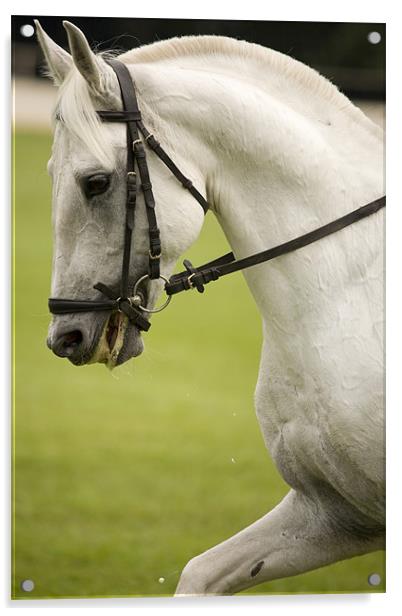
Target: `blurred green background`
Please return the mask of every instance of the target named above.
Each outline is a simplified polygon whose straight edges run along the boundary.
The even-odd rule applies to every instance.
[[[189,559],[244,528],[273,507],[288,492],[264,447],[253,408],[253,393],[257,375],[261,338],[260,319],[241,275],[237,274],[208,287],[205,294],[187,293],[174,299],[169,309],[153,318],[153,329],[146,336],[146,353],[111,373],[101,365],[77,368],[49,353],[45,344],[49,316],[47,310],[51,264],[50,181],[45,171],[52,141],[48,132],[16,132],[15,137],[15,238],[14,475],[13,598],[172,595],[181,570]],[[379,552],[326,567],[310,573],[259,585],[245,593],[375,592],[384,590],[384,583],[372,589],[366,580],[371,572],[379,573],[384,581],[384,554]],[[201,237],[189,254],[196,264],[227,251],[223,235],[209,214]],[[19,587],[24,579],[34,580],[35,590],[25,594]]]

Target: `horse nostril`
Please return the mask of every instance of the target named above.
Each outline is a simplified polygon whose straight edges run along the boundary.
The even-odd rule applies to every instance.
[[[72,346],[75,347],[82,342],[83,337],[82,334],[80,330],[75,330],[73,331],[68,333],[63,336],[64,340],[63,341],[63,345],[66,347]]]
[[[75,330],[62,335],[57,338],[52,346],[52,349],[55,354],[61,357],[71,357],[75,353],[77,349],[81,344],[83,340],[83,336],[81,330]]]

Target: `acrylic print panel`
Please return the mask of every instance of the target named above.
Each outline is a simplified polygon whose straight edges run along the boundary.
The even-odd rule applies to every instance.
[[[119,284],[124,226],[124,129],[116,124],[110,138],[122,146],[115,171],[100,159],[92,167],[94,197],[88,191],[90,153],[83,132],[64,141],[68,126],[55,121],[57,136],[53,154],[55,247],[52,242],[51,212],[52,190],[46,167],[53,145],[51,118],[58,91],[42,74],[43,56],[34,33],[34,16],[13,17],[13,77],[15,81],[14,311],[13,598],[173,596],[178,583],[181,594],[383,592],[385,588],[381,487],[383,440],[374,414],[382,411],[382,370],[373,358],[381,343],[382,296],[371,301],[378,289],[378,265],[368,267],[364,233],[349,229],[348,263],[359,264],[355,269],[336,268],[322,243],[248,272],[245,278],[237,273],[208,286],[203,296],[194,291],[176,296],[166,311],[153,316],[144,354],[110,371],[101,362],[77,367],[46,348],[50,318],[47,307],[53,263],[53,294],[92,299],[94,283]],[[378,129],[353,110],[323,79],[265,50],[236,52],[236,42],[211,57],[212,39],[208,39],[202,60],[200,49],[182,58],[183,41],[176,46],[163,67],[174,75],[174,88],[158,66],[160,50],[133,68],[145,121],[201,192],[206,193],[218,215],[208,214],[198,240],[188,249],[202,225],[201,207],[148,155],[164,249],[182,252],[196,265],[229,251],[228,240],[240,257],[290,239],[383,195],[375,160],[382,142]],[[241,39],[283,52],[326,75],[378,125],[383,121],[385,28],[383,24],[81,18],[66,18],[80,28],[93,48],[126,50],[176,36],[209,34]],[[61,82],[70,59],[56,45],[67,49],[67,34],[59,17],[40,17],[40,23],[50,37],[43,45]],[[95,335],[95,323],[103,325],[110,315],[64,316],[65,333],[81,331],[62,343],[69,353]],[[296,292],[307,301],[303,285],[286,287],[285,281],[310,258],[308,270],[302,270],[312,293],[309,315],[315,312],[316,328],[299,304],[289,302]],[[261,373],[269,385],[259,383],[257,418],[252,397],[259,370],[262,340],[261,311],[265,318],[269,343]],[[141,260],[147,226],[139,197],[134,257]],[[80,34],[70,28],[70,38],[94,72],[91,92],[96,91],[97,69]],[[383,227],[375,219],[359,224],[368,233],[381,245]],[[238,206],[237,186],[250,197],[233,216],[228,208]],[[327,310],[338,316],[336,331],[325,329]],[[352,332],[358,348],[368,327],[371,333],[357,362]],[[349,190],[333,195],[335,175]],[[71,116],[77,103],[64,83]],[[307,178],[308,163],[314,155],[317,174]],[[250,525],[282,503],[257,529]],[[267,143],[265,126],[276,127],[275,139]],[[98,92],[105,109],[110,109],[114,99]],[[307,209],[325,201],[333,205],[328,211]],[[321,312],[314,307],[318,297],[330,298]],[[355,167],[343,164],[355,147]],[[293,201],[303,212],[289,219]],[[330,240],[338,257],[340,235]],[[336,269],[330,288],[326,266]],[[267,224],[266,209],[281,204],[281,214],[273,208]],[[206,555],[206,551],[228,539],[229,543]],[[368,290],[361,306],[358,286]],[[249,535],[229,539],[247,526]],[[336,151],[328,168],[328,147]],[[214,174],[203,173],[213,159]],[[264,280],[272,292],[264,300]],[[115,150],[106,142],[104,156]],[[50,345],[56,350],[54,325]],[[348,288],[341,276],[351,275]],[[368,381],[360,372],[371,369]],[[258,188],[269,185],[262,198]],[[234,84],[238,95],[229,100]],[[321,279],[321,296],[315,295]]]

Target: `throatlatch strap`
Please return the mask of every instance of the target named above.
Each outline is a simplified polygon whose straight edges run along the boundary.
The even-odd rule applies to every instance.
[[[110,122],[127,122],[136,121],[138,129],[144,137],[145,141],[158,157],[179,181],[186,190],[188,190],[201,206],[206,214],[209,208],[208,202],[195,187],[190,179],[185,176],[155,138],[153,134],[149,132],[143,123],[140,111],[103,111],[101,110],[96,112],[102,120]]]
[[[198,202],[204,210],[204,214],[206,214],[209,208],[209,204],[206,200],[194,186],[191,180],[185,176],[161,146],[159,142],[155,139],[154,135],[149,132],[140,120],[138,123],[138,128],[145,138],[146,142],[149,146],[166,166],[167,166],[172,173],[180,182],[184,188],[188,190],[191,194]]]

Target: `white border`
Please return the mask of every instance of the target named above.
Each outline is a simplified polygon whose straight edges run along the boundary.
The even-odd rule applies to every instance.
[[[279,609],[283,615],[297,611],[297,616],[322,614],[339,616],[339,610],[365,616],[381,608],[388,610],[399,607],[399,594],[401,559],[400,511],[398,493],[400,489],[400,449],[402,405],[399,384],[402,364],[401,359],[402,336],[400,323],[402,316],[401,271],[402,216],[400,147],[402,136],[400,116],[402,108],[400,76],[401,39],[398,3],[393,0],[351,2],[344,0],[328,3],[321,0],[282,0],[278,3],[250,0],[243,2],[204,0],[190,3],[177,0],[154,1],[122,0],[111,8],[105,3],[98,3],[95,10],[93,3],[71,0],[65,5],[51,1],[32,2],[24,1],[2,4],[0,24],[3,44],[2,81],[2,93],[9,92],[9,76],[10,14],[32,14],[33,8],[38,15],[59,15],[94,16],[149,17],[312,21],[387,22],[387,190],[388,196],[387,221],[387,365],[387,472],[388,478],[387,501],[388,522],[387,593],[370,595],[334,595],[241,597],[192,600],[146,599],[58,600],[9,602],[9,554],[1,549],[0,596],[4,607],[14,609],[105,609],[111,611],[119,606],[149,613],[162,608],[167,614],[175,610],[217,609],[221,612],[239,612],[251,608],[256,614]],[[5,392],[1,431],[3,459],[0,497],[5,506],[0,508],[2,540],[0,545],[9,547],[9,412],[9,350],[5,341],[9,340],[9,254],[10,249],[8,204],[10,193],[10,170],[9,141],[6,136],[1,147],[0,182],[4,193],[1,225],[3,270],[0,307],[2,328],[1,379],[0,390]],[[10,106],[3,94],[1,102],[3,110],[3,135],[9,135],[9,116]]]
[[[94,8],[93,3],[76,0],[72,0],[64,5],[48,1],[38,0],[35,4],[36,15],[104,16],[127,17],[149,17],[207,19],[240,19],[296,21],[335,21],[358,22],[382,22],[396,14],[395,5],[392,0],[355,2],[348,0],[339,0],[333,3],[326,3],[319,0],[283,0],[279,3],[264,3],[257,0],[249,0],[245,3],[236,3],[229,0],[204,0],[191,3],[180,0],[150,0],[146,2],[126,0],[121,0],[113,5],[113,9],[107,4],[100,3]],[[8,14],[32,14],[32,2],[21,0],[9,3]]]

